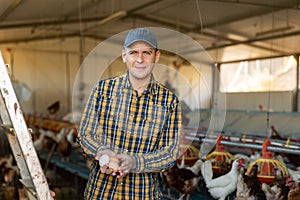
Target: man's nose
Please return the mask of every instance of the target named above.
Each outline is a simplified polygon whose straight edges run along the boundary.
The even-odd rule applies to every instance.
[[[143,54],[141,53],[140,52],[137,56],[136,60],[138,61],[136,62],[143,62],[144,58],[143,59]]]

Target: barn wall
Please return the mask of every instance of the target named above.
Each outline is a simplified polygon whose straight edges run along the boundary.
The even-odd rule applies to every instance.
[[[48,113],[47,108],[56,101],[60,101],[60,110],[57,114],[58,116],[62,116],[69,112],[72,99],[71,97],[72,93],[74,79],[78,70],[80,65],[79,48],[79,39],[73,38],[66,40],[52,40],[18,44],[4,45],[0,47],[4,60],[13,67],[14,77],[15,81],[25,83],[31,91],[31,95],[28,101],[20,101],[24,113],[41,113],[46,114]],[[85,42],[90,47],[86,47],[88,50],[92,48],[93,43]],[[7,51],[7,47],[11,49],[11,54]],[[12,63],[11,57],[13,57],[13,61]]]
[[[79,70],[82,66],[80,54],[80,42],[79,38],[69,38],[71,39],[49,40],[34,42],[1,45],[0,49],[3,55],[5,62],[9,64],[13,67],[14,77],[16,81],[23,83],[31,90],[31,95],[28,101],[24,101],[20,102],[24,113],[37,113],[48,114],[47,108],[56,101],[60,101],[60,110],[57,116],[63,116],[73,110],[74,102],[81,97],[76,95],[75,91],[78,86],[74,83],[80,79]],[[166,56],[162,56],[160,63],[161,65],[156,67],[154,72],[157,79],[164,84],[168,81],[171,86],[175,88],[180,99],[188,105],[191,109],[204,108],[209,108],[211,99],[212,71],[210,66],[201,65],[201,75],[192,65],[182,65],[178,71],[174,70],[173,65],[174,58],[170,58]],[[101,78],[103,78],[123,73],[126,69],[120,58],[116,58],[113,63],[107,55],[98,54],[94,68],[86,68],[84,72],[84,86],[85,98],[87,98],[94,83],[101,76],[96,72],[99,68],[108,66],[102,74]],[[85,53],[83,58],[86,58],[92,52],[99,42],[91,39],[84,39],[84,45]],[[110,51],[120,52],[118,48]],[[10,52],[6,51],[8,47],[12,50]]]
[[[260,110],[259,106],[261,105],[263,111],[269,110],[270,111],[274,111],[291,112],[293,107],[292,103],[293,101],[293,94],[290,90],[286,92],[262,92],[240,93],[226,93],[226,97],[227,107],[228,110]]]

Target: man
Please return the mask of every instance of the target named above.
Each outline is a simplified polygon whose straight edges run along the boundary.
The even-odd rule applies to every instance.
[[[92,165],[89,179],[84,194],[85,199],[102,199],[106,200],[127,199],[164,199],[160,190],[158,176],[160,171],[171,167],[175,164],[176,160],[179,156],[180,140],[181,134],[181,109],[178,98],[168,89],[159,83],[155,81],[152,71],[155,64],[160,60],[160,51],[158,50],[156,37],[149,29],[139,28],[129,32],[125,40],[122,52],[122,59],[128,68],[127,72],[123,75],[99,81],[93,89],[88,101],[80,124],[78,141],[84,154],[88,157],[95,159]],[[112,158],[117,158],[119,162],[117,168],[113,168],[108,163],[100,166],[99,159],[105,154]]]

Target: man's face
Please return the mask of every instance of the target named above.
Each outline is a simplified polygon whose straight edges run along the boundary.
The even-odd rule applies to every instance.
[[[130,47],[124,49],[122,53],[122,58],[124,63],[126,63],[127,67],[128,68],[130,77],[136,79],[140,80],[149,79],[151,75],[154,66],[155,65],[153,64],[158,62],[160,57],[160,53],[157,49],[157,51],[152,47],[148,44],[144,42],[136,42],[129,46]]]

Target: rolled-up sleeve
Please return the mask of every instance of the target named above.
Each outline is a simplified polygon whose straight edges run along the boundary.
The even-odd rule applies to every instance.
[[[98,124],[99,118],[98,110],[99,104],[98,100],[99,92],[99,87],[97,84],[93,89],[87,103],[83,113],[79,129],[79,133],[77,138],[77,142],[78,142],[81,148],[83,154],[88,157],[95,157],[97,151],[103,144],[97,137],[97,136],[99,129],[98,130],[99,122]]]

